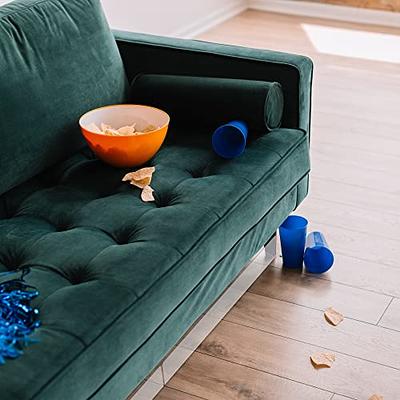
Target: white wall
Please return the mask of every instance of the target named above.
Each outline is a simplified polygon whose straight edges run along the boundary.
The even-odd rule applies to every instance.
[[[191,37],[245,10],[247,7],[248,0],[101,0],[104,9],[111,27],[116,29],[125,30],[163,35],[183,37]],[[10,0],[0,0],[0,5],[10,2]]]
[[[187,37],[205,30],[216,23],[220,22],[237,14],[247,8],[247,0],[101,0],[110,24],[114,29],[128,30],[163,35]]]

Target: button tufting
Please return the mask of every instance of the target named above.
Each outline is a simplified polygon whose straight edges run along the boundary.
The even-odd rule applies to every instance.
[[[114,237],[114,241],[119,245],[125,245],[133,242],[138,239],[139,230],[135,227],[129,227],[129,232],[125,231],[118,232],[118,233],[113,235]]]
[[[159,208],[171,206],[173,205],[173,201],[174,199],[172,194],[166,193],[162,193],[160,194],[156,193],[155,196],[155,203],[158,209]]]
[[[6,208],[3,212],[3,216],[2,214],[1,219],[11,219],[17,216],[18,216],[18,210],[16,209],[8,209]]]
[[[19,265],[11,264],[3,264],[7,270],[8,271],[16,271],[19,267]]]
[[[202,168],[194,170],[189,170],[188,168],[187,172],[194,178],[200,178],[204,176],[204,169]]]
[[[56,224],[55,227],[57,232],[62,232],[72,229],[72,226],[70,224],[64,223],[58,223],[60,224]]]
[[[119,235],[113,240],[119,245],[125,245],[129,243],[130,241],[130,237],[127,235]]]
[[[7,257],[7,256],[3,254],[0,258],[0,264],[4,265],[4,266],[7,270],[8,271],[12,271],[16,270],[21,266],[22,262],[23,261],[19,258],[14,256],[15,257]]]
[[[73,269],[69,269],[67,275],[66,273],[66,278],[71,284],[72,285],[76,285],[88,282],[94,280],[94,276],[88,271],[84,268],[71,268]]]

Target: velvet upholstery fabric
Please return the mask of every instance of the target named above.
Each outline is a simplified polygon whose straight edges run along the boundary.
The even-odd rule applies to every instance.
[[[276,128],[280,126],[283,110],[283,96],[281,85],[276,82],[270,82],[250,80],[186,76],[145,74],[141,74],[135,78],[131,86],[131,96],[130,101],[134,103],[151,105],[163,109],[171,116],[171,127],[186,127],[201,126],[207,128],[212,132],[219,126],[233,120],[242,120],[246,122],[249,128],[249,134],[263,134],[269,130]]]
[[[30,265],[32,269],[27,282],[38,287],[40,294],[36,302],[41,314],[42,326],[34,335],[40,342],[27,349],[24,356],[1,367],[0,382],[3,399],[84,399],[94,394],[123,363],[148,340],[158,327],[244,235],[259,223],[267,211],[280,201],[309,171],[307,134],[299,130],[279,129],[251,141],[245,153],[236,160],[224,161],[214,154],[205,135],[196,144],[174,140],[174,132],[170,131],[171,139],[149,163],[157,168],[151,185],[155,188],[156,203],[143,203],[140,199],[140,190],[120,181],[125,171],[110,167],[84,154],[79,154],[16,188],[1,197],[3,213],[0,220],[0,272]],[[278,224],[272,224],[259,240],[266,240]],[[293,197],[291,207],[296,205]]]
[[[52,165],[70,156],[84,145],[77,123],[77,118],[91,108],[107,104],[126,101],[127,81],[119,52],[104,16],[98,0],[22,0],[0,7],[0,169],[1,173],[0,194],[35,175]]]

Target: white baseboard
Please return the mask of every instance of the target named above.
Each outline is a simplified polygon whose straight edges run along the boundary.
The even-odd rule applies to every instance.
[[[344,6],[292,0],[249,0],[248,7],[252,9],[279,13],[328,19],[356,23],[377,25],[400,28],[400,13]]]
[[[234,0],[230,4],[216,10],[211,13],[206,17],[199,19],[185,27],[181,28],[173,33],[171,36],[182,38],[192,38],[229,19],[244,11],[248,8],[248,0]]]

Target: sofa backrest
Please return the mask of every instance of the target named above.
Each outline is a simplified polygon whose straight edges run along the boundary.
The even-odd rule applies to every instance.
[[[78,125],[79,116],[90,109],[107,104],[120,103],[126,101],[128,85],[122,62],[115,41],[104,16],[99,0],[17,0],[0,8],[0,194],[8,190],[79,150],[84,144]]]

